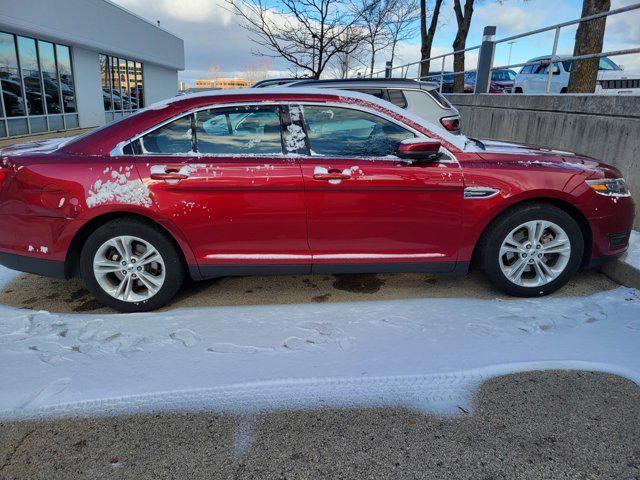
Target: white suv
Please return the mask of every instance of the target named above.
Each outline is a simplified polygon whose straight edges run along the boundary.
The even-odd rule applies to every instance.
[[[607,57],[601,57],[600,60],[595,93],[600,94],[640,94],[640,73],[626,72],[619,66]],[[516,77],[514,87],[514,93],[541,94],[546,93],[546,86],[551,56],[545,56],[529,60],[530,64],[523,67]],[[553,64],[553,70],[550,87],[550,93],[566,93],[573,61],[567,56],[555,56]]]

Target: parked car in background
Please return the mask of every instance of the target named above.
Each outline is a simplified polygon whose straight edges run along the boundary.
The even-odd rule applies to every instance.
[[[492,71],[488,93],[496,94],[507,93],[512,93],[516,76],[517,75],[515,71],[508,69],[498,69]],[[474,93],[477,81],[477,72],[473,71],[465,73],[465,93]]]
[[[444,126],[449,132],[460,133],[460,116],[458,111],[444,96],[439,93],[437,84],[429,82],[420,82],[408,79],[384,79],[368,78],[364,79],[307,80],[297,81],[284,85],[288,87],[295,87],[332,88],[359,92],[371,95],[388,101],[399,107],[407,110],[439,126]]]
[[[277,88],[224,93],[208,92],[172,98],[74,139],[47,140],[8,147],[0,152],[0,263],[17,270],[63,278],[78,276],[101,303],[121,311],[153,310],[169,302],[187,276],[196,280],[230,275],[389,272],[402,271],[464,274],[474,257],[496,287],[512,295],[539,296],[562,287],[582,265],[595,265],[625,252],[634,218],[634,204],[618,169],[585,157],[541,148],[477,140],[452,133],[386,101],[358,93],[327,89]]]
[[[260,88],[275,87],[289,83],[304,79],[304,77],[284,77],[282,78],[278,78],[268,79],[262,80],[254,84],[251,88]]]
[[[439,72],[441,71],[429,71],[428,74],[429,76],[422,81],[437,83],[439,91],[442,93],[452,93],[455,75],[449,71]],[[442,82],[442,88],[440,91],[440,85]]]
[[[514,88],[514,93],[537,94],[545,94],[549,68],[553,68],[550,86],[550,93],[566,93],[568,87],[570,74],[573,64],[569,56],[556,56],[551,67],[551,56],[545,56],[528,60],[531,64],[524,66],[516,76]],[[640,73],[625,71],[608,57],[600,57],[595,93],[602,94],[640,94]]]

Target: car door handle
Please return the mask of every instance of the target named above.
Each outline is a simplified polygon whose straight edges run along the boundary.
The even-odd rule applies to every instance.
[[[316,180],[324,181],[337,180],[346,180],[351,178],[351,175],[344,173],[340,171],[324,173],[315,173],[312,177]]]
[[[154,180],[177,181],[189,178],[189,174],[180,173],[176,171],[166,171],[168,172],[151,173],[150,178]]]

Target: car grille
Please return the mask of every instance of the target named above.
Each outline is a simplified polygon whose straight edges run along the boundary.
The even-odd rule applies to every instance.
[[[622,80],[601,80],[600,83],[603,89],[615,89],[636,88],[640,88],[640,79],[626,79]]]

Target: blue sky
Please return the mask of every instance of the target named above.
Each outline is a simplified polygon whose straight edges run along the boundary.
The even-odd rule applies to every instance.
[[[236,18],[222,7],[223,0],[113,0],[118,4],[153,22],[160,20],[163,27],[183,38],[185,42],[186,70],[180,73],[180,79],[189,82],[197,78],[241,75],[246,69],[269,68],[274,75],[287,73],[288,65],[280,60],[268,60],[251,54],[257,48],[248,40],[246,32],[238,26]],[[480,44],[483,27],[489,25],[497,25],[497,39],[580,17],[583,0],[504,0],[500,3],[495,0],[477,0],[467,46]],[[608,20],[605,38],[605,49],[620,49],[640,46],[640,11],[617,16]],[[518,40],[512,47],[511,63],[523,62],[533,57],[550,53],[553,41],[553,32],[549,32]],[[455,18],[450,0],[445,0],[442,12],[440,26],[434,42],[433,55],[450,52],[456,29]],[[419,57],[419,38],[401,44],[398,50],[399,60],[395,63],[416,61]],[[564,28],[560,39],[559,53],[572,53],[575,28]],[[640,71],[640,55],[632,55],[615,59],[629,70]],[[502,44],[496,48],[496,63],[502,65],[507,63],[510,45]],[[612,0],[612,8],[634,3],[638,0]],[[467,60],[467,68],[473,68],[476,60],[475,55],[469,54]],[[382,68],[388,55],[381,54],[377,65]]]

